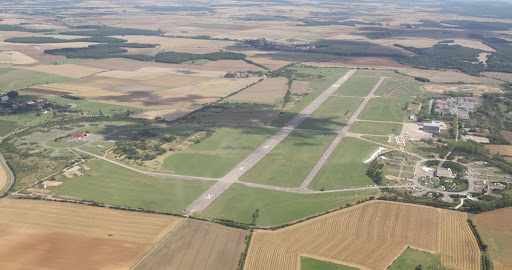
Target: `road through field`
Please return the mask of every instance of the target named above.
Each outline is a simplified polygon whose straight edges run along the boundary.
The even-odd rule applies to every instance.
[[[249,170],[283,140],[320,106],[324,102],[356,72],[356,70],[350,70],[322,93],[300,112],[275,134],[268,139],[234,168],[229,172],[218,182],[211,187],[201,195],[190,205],[185,209],[190,213],[199,213],[206,209],[209,205],[225,191],[229,188],[230,185],[238,180],[245,172]]]
[[[0,196],[2,196],[6,191],[10,189],[10,188],[14,182],[14,175],[7,165],[7,164],[4,158],[0,155]]]
[[[365,107],[371,98],[373,98],[375,93],[385,78],[381,77],[379,81],[375,85],[368,95],[367,95],[363,101],[338,134],[337,136],[323,154],[310,172],[306,177],[299,188],[300,191],[307,191],[309,186],[314,179],[325,164],[328,160],[343,138],[347,135],[348,131],[352,125],[356,120],[361,112]]]

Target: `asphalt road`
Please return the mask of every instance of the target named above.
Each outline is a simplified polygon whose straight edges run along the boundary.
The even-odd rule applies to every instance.
[[[298,189],[304,192],[309,190],[309,186],[314,179],[325,164],[328,160],[341,141],[346,135],[351,126],[356,120],[361,112],[365,107],[371,98],[373,98],[375,93],[385,78],[381,77],[370,92],[356,110],[333,141],[326,150],[317,162],[310,172],[303,181]]]
[[[282,141],[308,117],[324,102],[343,84],[357,71],[355,70],[350,70],[322,93],[308,105],[275,134],[268,139],[234,168],[229,172],[217,183],[212,186],[187,207],[186,211],[190,213],[199,213],[205,210],[210,205],[225,191],[227,190],[232,183],[237,182],[240,177],[247,171],[249,170]]]

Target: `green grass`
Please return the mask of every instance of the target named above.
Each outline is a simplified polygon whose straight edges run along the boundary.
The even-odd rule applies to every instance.
[[[385,121],[389,121],[402,122],[404,118],[404,114],[402,110],[407,104],[409,97],[407,96],[396,96],[398,97],[375,98],[370,100],[359,116],[359,119],[368,120]]]
[[[205,139],[198,144],[194,145],[185,153],[177,153],[172,155],[165,160],[162,168],[166,169],[177,174],[189,175],[218,178],[223,176],[232,169],[270,136],[276,132],[276,129],[262,128],[234,127],[226,127],[220,129],[210,137]]]
[[[311,187],[316,190],[324,189],[327,190],[348,188],[357,186],[358,187],[363,187],[376,184],[365,174],[369,165],[362,162],[376,150],[377,145],[356,138],[348,137],[342,139],[340,144],[329,159],[312,183]]]
[[[312,90],[307,96],[303,97],[300,101],[295,104],[293,108],[286,112],[280,115],[272,124],[274,126],[282,127],[324,91],[348,71],[348,69],[340,68],[312,68],[300,66],[290,68],[300,73],[307,74],[313,76],[317,76],[317,78],[311,79],[309,86]],[[304,80],[300,78],[296,79]]]
[[[335,92],[336,95],[353,96],[366,97],[368,94],[379,80],[379,77],[368,77],[353,75]]]
[[[184,62],[181,64],[190,64],[199,65],[203,65],[209,62],[209,60],[205,59],[199,59],[197,60],[193,60]]]
[[[305,257],[304,257],[302,258],[301,259],[301,270],[357,270],[357,268],[350,267],[348,266],[340,265],[328,262],[314,259]]]
[[[13,121],[3,120],[0,119],[0,136],[4,136],[15,130],[18,126],[17,122]]]
[[[353,113],[361,103],[363,99],[357,98],[334,97],[334,96],[329,98],[312,113],[299,127],[305,129],[323,130],[332,131],[337,131],[341,130]]]
[[[402,128],[402,124],[392,123],[371,122],[361,121],[356,121],[351,127],[349,131],[354,133],[371,134],[377,135],[400,134]]]
[[[208,208],[201,215],[202,217],[227,219],[249,224],[252,223],[252,216],[256,209],[259,209],[259,216],[256,221],[256,225],[267,226],[277,225],[292,221],[346,205],[348,203],[353,203],[376,194],[374,190],[311,194],[308,195],[247,187],[242,184],[234,184],[224,193]]]
[[[359,71],[358,69],[355,75],[362,76],[366,76],[385,77],[397,77],[401,76],[401,75],[392,71],[380,70],[366,70],[360,69]]]
[[[18,69],[20,70],[12,70],[6,73],[0,75],[0,89],[5,92],[6,91],[14,90],[22,88],[31,87],[35,86],[60,82],[71,80],[70,78],[54,75],[40,72]]]
[[[408,269],[415,270],[416,266],[421,265],[422,269],[430,269],[434,270],[439,269],[447,269],[441,266],[441,260],[439,255],[432,254],[427,252],[417,250],[409,248],[407,248],[391,265],[387,270],[401,270]]]
[[[383,95],[393,88],[394,87],[395,87],[405,82],[395,81],[390,78],[388,78],[383,81],[375,93],[375,95]]]
[[[278,186],[285,187],[298,187],[334,138],[335,134],[324,134],[315,132],[299,131],[294,131],[271,151],[259,162],[245,174],[241,177],[241,181]]]
[[[85,176],[69,179],[63,176],[59,176],[58,181],[64,181],[62,185],[52,188],[55,193],[60,196],[70,196],[82,199],[113,205],[147,209],[151,210],[176,213],[180,213],[195,199],[214,183],[213,181],[204,182],[198,181],[191,181],[152,177],[135,172],[102,160],[92,160],[86,164],[92,169],[88,171],[81,169]]]

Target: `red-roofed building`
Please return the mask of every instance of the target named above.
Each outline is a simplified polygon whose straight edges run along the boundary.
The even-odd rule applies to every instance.
[[[73,134],[69,136],[69,140],[74,141],[80,141],[88,134],[81,132],[77,132],[73,133]]]

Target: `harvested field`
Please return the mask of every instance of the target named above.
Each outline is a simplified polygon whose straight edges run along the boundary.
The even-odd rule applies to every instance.
[[[35,71],[52,74],[66,77],[75,78],[80,78],[105,71],[104,69],[94,68],[82,66],[71,64],[64,64],[62,65],[45,65],[23,66],[16,66],[12,68],[14,68],[30,70]]]
[[[116,70],[102,73],[97,75],[101,76],[113,78],[126,79],[145,80],[149,80],[168,75],[180,75],[199,76],[217,78],[222,76],[226,73],[222,71],[203,71],[187,69],[173,68],[151,67],[144,67],[133,71],[128,71]]]
[[[502,130],[501,133],[504,138],[510,143],[512,144],[512,131],[510,131]]]
[[[482,75],[489,77],[507,82],[512,83],[512,74],[510,73],[492,72],[483,72]]]
[[[491,154],[496,154],[498,153],[503,156],[507,156],[511,157],[512,155],[512,145],[485,145],[485,148],[489,150]]]
[[[3,190],[7,187],[10,181],[10,177],[6,170],[2,164],[0,164],[0,194],[2,194]]]
[[[184,220],[178,217],[132,212],[74,204],[34,200],[14,200],[10,199],[0,202],[0,240],[2,244],[0,248],[0,268],[7,269],[128,269],[165,235]]]
[[[143,43],[160,44],[156,47],[161,51],[172,51],[190,53],[204,53],[217,52],[227,47],[236,44],[232,41],[209,40],[195,39],[174,38],[159,36],[139,36],[131,35],[129,36],[117,36],[115,37],[127,40],[130,42],[139,43]]]
[[[18,200],[10,199],[0,202],[0,225],[9,226],[20,226],[28,228],[47,230],[98,238],[122,240],[146,243],[155,243],[169,231],[181,222],[182,218],[171,216],[150,214],[133,212],[75,204],[33,200]]]
[[[244,242],[247,232],[239,229],[231,228],[216,224],[195,220],[188,219],[181,225],[134,268],[136,270],[141,269],[173,269],[218,270],[235,270],[238,264],[241,254],[245,247]]]
[[[309,81],[300,81],[294,80],[291,86],[291,87],[290,91],[295,94],[301,94],[308,93],[309,91]]]
[[[23,91],[37,93],[45,94],[58,95],[66,95],[71,93],[69,92],[57,91],[41,89],[37,88],[22,88],[24,89],[19,89],[19,91]]]
[[[5,51],[1,50],[0,53],[0,64],[31,64],[37,62],[37,60],[27,55],[20,52],[14,51],[8,50],[10,51]]]
[[[480,269],[480,254],[478,246],[465,219],[465,214],[423,206],[381,201],[372,201],[336,212],[276,231],[268,231],[258,230],[254,233],[245,266],[245,270],[264,269],[277,269],[281,270],[292,269],[299,269],[300,257],[303,256],[332,262],[362,269],[385,269],[408,247],[441,255],[442,265],[459,269]]]
[[[484,242],[488,247],[489,252],[494,262],[494,268],[498,270],[503,269],[511,269],[512,265],[512,258],[510,255],[512,251],[512,207],[510,207],[479,214],[473,217],[473,222],[482,237]]]
[[[268,78],[242,91],[231,97],[227,98],[228,101],[243,101],[261,103],[275,103],[283,98],[288,88],[288,79],[283,77],[277,78]]]
[[[468,75],[457,71],[449,70],[427,70],[411,68],[398,68],[399,72],[410,76],[417,77],[423,77],[428,79],[432,82],[439,83],[455,83],[459,82],[470,83],[491,83],[489,84],[499,83],[500,81],[491,78],[485,77],[481,77]]]

